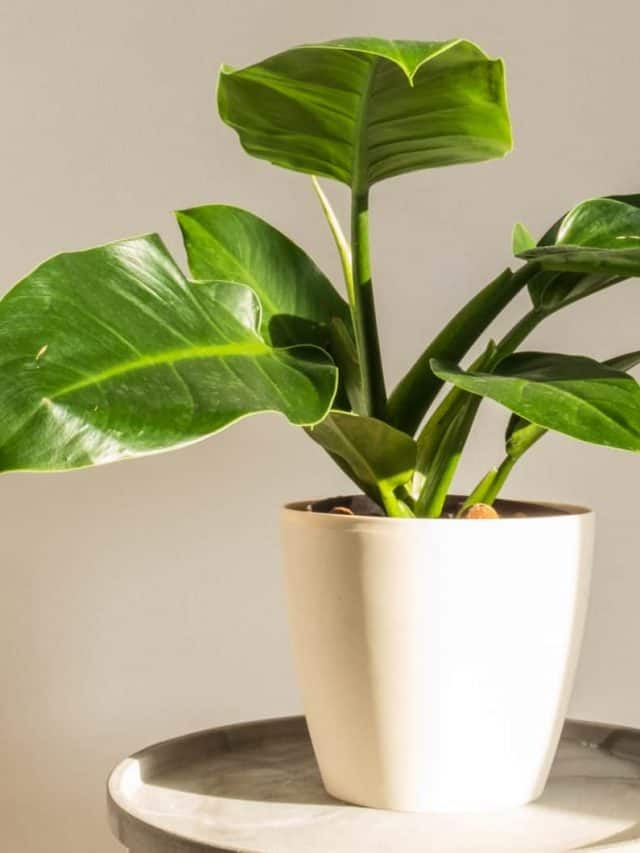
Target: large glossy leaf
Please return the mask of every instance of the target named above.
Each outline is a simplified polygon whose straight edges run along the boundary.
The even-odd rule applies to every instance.
[[[349,327],[351,322],[349,307],[309,256],[278,230],[248,211],[227,205],[209,205],[177,212],[177,219],[182,232],[192,277],[202,280],[230,280],[247,284],[257,293],[262,307],[261,332],[266,339],[279,346],[303,343],[325,343],[328,338],[327,326],[333,318],[338,318]]]
[[[399,506],[394,491],[408,482],[413,474],[416,461],[416,444],[410,437],[379,420],[344,412],[332,411],[322,422],[308,430],[310,436],[334,457],[342,461],[345,470],[364,492],[386,509],[389,514],[410,514]]]
[[[544,310],[551,312],[631,276],[640,275],[640,195],[627,195],[589,200],[578,205],[550,228],[535,248],[529,248],[519,253],[520,257],[536,261],[544,268],[530,281],[529,290],[534,304]]]
[[[0,469],[55,470],[98,464],[166,449],[197,440],[259,410],[281,412],[294,424],[311,425],[324,417],[335,394],[336,371],[325,352],[312,347],[274,349],[259,334],[260,310],[256,295],[245,285],[226,282],[192,283],[185,280],[156,234],[71,254],[60,255],[49,260],[20,282],[0,303]]]
[[[330,177],[362,190],[380,180],[415,170],[501,157],[512,148],[502,61],[490,59],[478,46],[460,39],[443,42],[389,41],[376,38],[353,38],[297,47],[241,70],[223,67],[219,81],[218,102],[221,118],[236,130],[246,152],[286,168]]]
[[[640,451],[640,387],[634,378],[621,371],[586,357],[536,353],[519,353],[502,362],[495,373],[465,372],[457,366],[434,362],[432,366],[437,375],[466,391],[495,400],[523,418],[539,426],[555,430],[585,441],[630,450]]]

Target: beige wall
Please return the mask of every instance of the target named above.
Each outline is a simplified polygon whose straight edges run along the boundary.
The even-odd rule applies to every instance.
[[[416,174],[379,186],[373,195],[374,256],[383,347],[394,380],[451,311],[509,261],[509,229],[518,218],[537,233],[566,208],[586,196],[640,190],[637,35],[640,10],[633,0],[537,2],[454,0],[446,3],[361,0],[208,2],[204,0],[2,1],[0,19],[0,146],[1,274],[4,288],[49,254],[157,229],[178,249],[171,209],[211,201],[231,202],[254,209],[300,241],[326,269],[338,275],[332,249],[306,178],[247,158],[216,117],[213,96],[216,69],[223,60],[240,66],[298,42],[356,33],[436,40],[462,34],[507,60],[517,150],[507,161]],[[262,416],[182,452],[96,470],[56,476],[11,475],[2,479],[0,655],[4,685],[0,708],[0,821],[3,849],[24,853],[115,852],[103,819],[103,778],[119,756],[155,740],[215,723],[292,712],[299,708],[287,647],[278,567],[277,508],[285,499],[332,493],[346,485],[316,446],[277,418]],[[583,502],[597,507],[600,527],[594,595],[583,660],[572,709],[574,716],[640,725],[640,688],[637,677],[639,567],[638,458],[549,437],[514,476],[508,491],[515,496]],[[605,356],[639,347],[640,292],[632,281],[552,319],[532,339],[533,346]],[[488,403],[459,484],[465,489],[497,458],[505,413]]]

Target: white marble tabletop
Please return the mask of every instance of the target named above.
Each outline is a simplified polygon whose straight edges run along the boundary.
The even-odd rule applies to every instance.
[[[330,797],[323,789],[303,718],[289,718],[208,730],[147,748],[120,763],[110,777],[108,787],[110,819],[115,836],[133,853],[203,853],[207,851],[236,851],[244,853],[453,853],[560,853],[567,851],[640,851],[640,733],[574,723],[567,724],[546,791],[538,802],[521,808],[483,815],[433,815],[396,813],[349,806]]]

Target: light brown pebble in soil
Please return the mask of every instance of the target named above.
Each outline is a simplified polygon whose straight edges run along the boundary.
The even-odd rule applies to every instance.
[[[463,514],[463,518],[472,519],[498,519],[500,516],[493,507],[482,503],[477,503],[468,508]]]

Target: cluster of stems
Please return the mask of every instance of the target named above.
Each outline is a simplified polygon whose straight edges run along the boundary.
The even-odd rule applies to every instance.
[[[457,361],[465,355],[496,316],[526,285],[538,269],[536,263],[527,263],[515,272],[506,270],[462,308],[423,352],[388,399],[386,391],[372,280],[369,235],[369,190],[353,189],[351,203],[351,240],[346,239],[326,196],[314,178],[314,185],[340,254],[353,320],[358,370],[358,392],[350,395],[350,403],[357,414],[376,418],[412,436],[417,435],[418,457],[412,488],[403,490],[403,496],[389,495],[384,507],[390,515],[405,515],[407,507],[417,517],[438,517],[442,514],[450,487],[482,398],[457,388],[451,389],[423,424],[424,418],[443,385],[430,369],[430,358],[444,354]],[[526,313],[499,342],[491,342],[470,369],[491,372],[516,349],[549,312],[536,306]],[[517,453],[507,453],[501,463],[490,470],[472,491],[463,508],[478,502],[493,504],[517,460],[545,431],[534,430],[528,443],[521,443]]]

